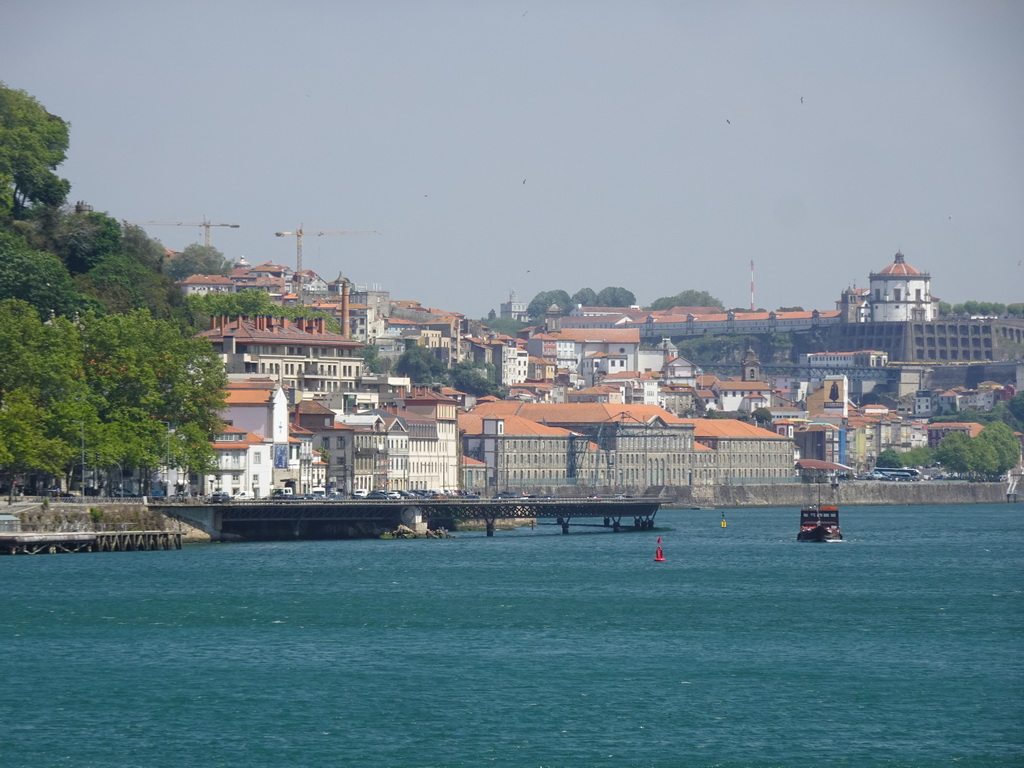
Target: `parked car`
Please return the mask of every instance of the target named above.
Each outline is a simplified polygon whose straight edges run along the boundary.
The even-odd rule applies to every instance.
[[[493,499],[513,499],[526,498],[525,494],[520,492],[508,491],[500,491],[494,495]]]
[[[239,491],[234,494],[233,499],[236,500],[251,500],[253,497],[251,493],[243,491]]]
[[[365,489],[357,489],[353,491],[352,496],[354,498],[367,498],[369,492]]]
[[[391,498],[386,492],[382,491],[372,491],[367,494],[365,498],[369,500],[387,500]]]
[[[231,501],[231,496],[226,492],[222,491],[218,491],[211,494],[209,498],[210,503],[227,503]]]

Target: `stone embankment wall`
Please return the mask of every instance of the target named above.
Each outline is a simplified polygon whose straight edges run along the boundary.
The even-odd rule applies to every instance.
[[[159,512],[151,511],[145,505],[136,503],[104,503],[100,504],[45,502],[23,502],[8,506],[0,506],[0,510],[12,513],[20,518],[22,531],[37,532],[121,531],[179,531],[183,533],[183,542],[210,542],[210,536],[201,530]]]
[[[1007,501],[1006,485],[1002,483],[975,483],[952,481],[895,482],[891,481],[846,481],[834,486],[825,483],[820,486],[820,504],[841,506],[872,505],[933,505],[998,503]],[[799,506],[819,503],[819,486],[815,484],[793,483],[795,484],[686,487],[660,489],[666,506],[714,507]]]

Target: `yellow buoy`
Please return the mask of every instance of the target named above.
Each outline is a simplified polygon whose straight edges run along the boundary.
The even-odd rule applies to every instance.
[[[721,521],[721,526],[722,528],[726,528],[727,527],[727,523],[724,517],[723,517]]]

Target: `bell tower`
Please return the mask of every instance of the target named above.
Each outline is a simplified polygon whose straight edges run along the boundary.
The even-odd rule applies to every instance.
[[[753,348],[748,346],[742,361],[742,381],[761,381],[761,364]]]

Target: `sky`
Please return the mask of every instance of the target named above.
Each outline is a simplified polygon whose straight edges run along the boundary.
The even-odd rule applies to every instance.
[[[238,223],[211,229],[212,244],[232,260],[296,264],[296,237],[273,235],[303,227],[303,267],[433,306],[481,318],[514,293],[525,302],[541,291],[624,286],[644,305],[685,290],[707,291],[730,307],[750,306],[752,260],[755,306],[831,309],[845,287],[863,286],[901,250],[908,263],[931,275],[933,295],[945,301],[1024,301],[1024,8],[1018,0],[801,2],[530,0],[296,0],[290,1],[10,0],[0,5],[0,80],[37,98],[48,110],[70,122],[70,150],[58,173],[72,182],[71,196],[123,221]],[[202,227],[146,225],[147,232],[173,250],[204,240]],[[311,235],[338,231],[376,234]]]

